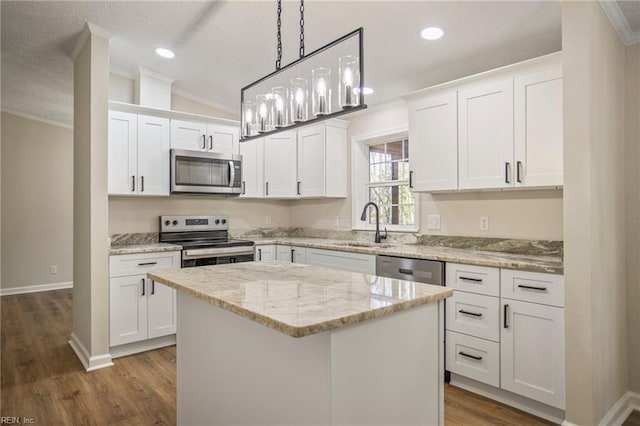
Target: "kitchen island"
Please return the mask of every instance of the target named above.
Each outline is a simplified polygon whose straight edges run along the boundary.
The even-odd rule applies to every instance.
[[[148,278],[178,290],[177,372],[177,418],[180,425],[305,425],[347,424],[352,425],[426,425],[443,424],[443,310],[443,300],[453,293],[449,288],[299,264],[249,262],[148,273]]]

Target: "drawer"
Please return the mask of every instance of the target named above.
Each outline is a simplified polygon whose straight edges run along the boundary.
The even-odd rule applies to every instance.
[[[498,297],[500,289],[500,276],[498,268],[486,267],[460,264],[450,263],[446,263],[446,286],[451,287],[455,289],[473,293],[481,294]]]
[[[499,388],[499,375],[500,370],[499,359],[499,344],[497,343],[465,335],[450,331],[446,331],[446,369],[452,372]]]
[[[454,295],[446,300],[446,328],[449,330],[497,342],[499,341],[500,331],[500,307],[499,298],[495,297],[463,292],[459,291],[454,291]]]
[[[131,254],[110,256],[109,277],[115,277],[144,274],[150,271],[177,268],[181,267],[181,255],[179,251],[174,252],[152,253]]]
[[[564,279],[563,275],[501,269],[501,294],[503,298],[548,305],[560,307],[564,307]]]

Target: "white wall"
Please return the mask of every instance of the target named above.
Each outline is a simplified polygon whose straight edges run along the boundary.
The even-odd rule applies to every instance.
[[[475,192],[471,193],[439,194],[420,194],[420,233],[427,234],[557,240],[563,240],[563,206],[561,190],[537,190],[532,191]],[[337,217],[342,216],[351,220],[352,198],[344,200],[320,200],[298,201],[292,203],[291,218],[292,226],[307,226],[315,228],[344,229],[337,226]],[[349,139],[390,129],[408,128],[408,110],[405,103],[394,103],[382,108],[377,108],[354,116],[348,129]],[[441,231],[426,230],[427,217],[431,214],[439,214],[441,218]],[[480,231],[479,223],[480,216],[490,216],[490,231]],[[348,153],[349,159],[352,153],[349,145]],[[359,215],[360,206],[356,206]]]
[[[585,425],[597,424],[629,388],[628,365],[625,252],[625,151],[625,48],[598,2],[563,2],[562,11],[564,85],[564,194],[565,300],[567,419],[571,423]],[[632,182],[630,189],[636,191],[638,185]]]
[[[640,271],[640,190],[640,174],[637,169],[640,163],[640,43],[627,47],[626,58],[626,76],[627,80],[626,91],[626,144],[625,150],[627,191],[627,225],[628,229],[627,246],[627,292],[629,357],[630,389],[640,394]]]
[[[73,278],[72,258],[73,208],[73,149],[72,130],[2,112],[2,186],[1,190],[2,202],[2,272],[1,285],[3,289],[55,283],[70,283]],[[56,265],[58,273],[54,275],[49,273],[49,265]]]

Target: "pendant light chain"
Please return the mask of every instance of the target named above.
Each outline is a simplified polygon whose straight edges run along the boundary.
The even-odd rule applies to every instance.
[[[300,58],[304,57],[305,52],[304,39],[304,0],[301,0],[300,3],[300,47],[299,51],[300,55]]]
[[[277,53],[276,70],[280,70],[281,68],[282,49],[281,28],[281,13],[282,9],[281,4],[281,0],[277,0]]]

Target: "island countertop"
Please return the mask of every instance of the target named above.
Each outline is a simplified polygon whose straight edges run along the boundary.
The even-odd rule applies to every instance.
[[[413,307],[435,302],[451,296],[453,292],[451,288],[301,264],[288,264],[273,262],[244,262],[240,263],[151,272],[147,274],[148,278],[176,289],[206,302],[250,319],[293,337],[302,337],[394,313]]]

